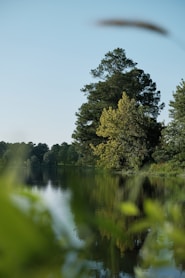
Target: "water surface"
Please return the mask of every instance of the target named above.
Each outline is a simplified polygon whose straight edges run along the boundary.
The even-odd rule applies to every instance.
[[[171,242],[166,238],[166,242],[156,254],[158,261],[165,259],[165,264],[159,267],[147,266],[141,276],[137,270],[138,266],[142,268],[142,256],[143,246],[149,231],[136,234],[128,233],[130,227],[138,218],[133,216],[127,217],[122,213],[120,208],[121,204],[128,201],[134,203],[139,209],[142,215],[143,209],[143,205],[146,199],[160,202],[161,205],[172,204],[182,204],[185,200],[184,188],[185,184],[183,179],[178,178],[150,177],[144,176],[126,177],[116,174],[97,172],[91,168],[65,167],[55,171],[44,171],[27,175],[26,181],[29,186],[40,194],[45,201],[52,217],[53,230],[58,238],[63,237],[66,241],[66,245],[70,246],[70,251],[67,255],[62,269],[63,273],[69,273],[68,271],[74,267],[75,263],[82,264],[89,269],[88,277],[151,277],[185,277],[183,270],[183,264],[179,265],[175,258]],[[156,237],[156,242],[162,235],[162,233]],[[75,272],[70,276],[75,278]],[[78,250],[85,250],[82,253]]]

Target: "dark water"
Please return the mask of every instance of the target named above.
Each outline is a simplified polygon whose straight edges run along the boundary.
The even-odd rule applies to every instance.
[[[129,228],[139,219],[134,215],[124,215],[120,208],[123,203],[128,201],[134,203],[140,211],[140,218],[145,216],[144,209],[145,200],[150,200],[160,203],[161,208],[178,204],[183,205],[185,201],[185,182],[183,178],[172,178],[140,176],[134,177],[124,177],[118,174],[102,173],[89,168],[65,167],[60,169],[40,171],[32,173],[26,174],[26,184],[41,194],[48,204],[48,208],[53,216],[53,224],[56,235],[60,236],[63,233],[67,234],[70,245],[75,249],[66,256],[66,262],[63,267],[63,272],[67,273],[71,266],[75,264],[87,267],[89,271],[87,277],[122,277],[126,278],[135,277],[185,277],[184,266],[184,260],[176,260],[174,251],[172,247],[173,243],[166,238],[162,229],[158,231],[156,238],[151,239],[156,243],[163,235],[163,243],[157,249],[149,244],[149,249],[142,249],[146,244],[146,240],[151,229],[144,229],[137,233],[129,233]],[[149,256],[143,255],[147,250],[154,253],[153,260],[158,260],[158,264],[151,262],[146,262]],[[84,250],[83,256],[78,257],[76,252],[79,248]],[[165,263],[160,263],[160,257],[162,262],[165,257]],[[170,224],[167,220],[165,224]],[[182,222],[177,224],[184,225]]]

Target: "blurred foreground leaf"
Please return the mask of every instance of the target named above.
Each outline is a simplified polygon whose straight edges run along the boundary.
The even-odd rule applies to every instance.
[[[152,22],[148,22],[141,20],[123,19],[118,19],[114,18],[116,19],[110,19],[100,20],[98,23],[98,25],[103,26],[123,27],[132,27],[137,28],[144,29],[161,34],[166,36],[167,34],[168,36],[168,31],[162,27],[156,24],[150,23]]]
[[[128,216],[135,216],[139,214],[139,211],[137,207],[134,203],[130,202],[123,202],[121,205],[121,209],[122,213]]]
[[[157,223],[164,222],[164,212],[160,204],[156,201],[146,200],[144,204],[145,213],[147,214],[149,219],[150,219],[151,222]]]
[[[33,213],[27,214],[19,209],[12,200],[13,189],[7,192],[5,187],[2,191],[3,185],[1,180],[0,184],[1,188],[0,193],[0,277],[9,278],[39,277],[48,277],[48,275],[54,275],[51,277],[61,277],[60,275],[61,249],[56,240],[50,226],[50,219],[49,214],[46,213],[46,210],[41,210],[39,218],[35,219]],[[37,205],[42,206],[39,200]]]

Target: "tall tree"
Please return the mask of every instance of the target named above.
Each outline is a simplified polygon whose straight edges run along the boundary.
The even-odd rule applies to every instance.
[[[138,106],[143,106],[146,113],[156,122],[156,119],[164,105],[160,103],[160,93],[156,88],[156,84],[151,79],[149,74],[145,74],[143,70],[136,68],[136,63],[126,57],[125,50],[118,48],[110,52],[108,52],[97,68],[91,71],[92,77],[100,80],[96,83],[92,83],[84,86],[82,90],[87,97],[87,102],[82,105],[77,113],[76,129],[72,136],[75,140],[74,142],[81,156],[82,161],[92,163],[94,157],[93,156],[90,144],[97,145],[102,142],[102,138],[96,134],[96,130],[99,124],[99,120],[103,109],[111,106],[114,110],[117,106],[117,102],[121,99],[123,90],[126,92],[130,99],[134,98]]]
[[[169,106],[170,106],[169,115],[172,119],[165,129],[164,129],[162,133],[161,144],[157,150],[156,149],[155,156],[161,161],[168,161],[170,160],[182,166],[185,166],[185,110],[185,81],[182,79],[180,83],[176,88],[176,90],[173,94],[173,100],[170,101]]]
[[[175,121],[179,124],[183,123],[183,127],[184,127],[185,121],[185,81],[182,79],[180,83],[176,88],[176,90],[173,94],[173,98],[175,98],[169,102],[171,103],[169,104],[171,108],[169,111],[170,112],[169,116],[171,117],[173,121]]]

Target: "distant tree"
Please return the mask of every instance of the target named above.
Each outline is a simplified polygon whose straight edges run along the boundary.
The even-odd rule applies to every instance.
[[[6,143],[3,141],[1,141],[0,144],[0,165],[1,167],[4,166],[5,162],[5,154],[7,150],[7,143]]]
[[[106,54],[105,57],[97,68],[90,71],[93,77],[100,80],[96,83],[92,83],[83,87],[82,91],[87,97],[87,103],[82,104],[77,113],[76,129],[73,134],[74,142],[79,152],[82,163],[93,163],[94,159],[90,145],[91,143],[95,146],[102,143],[102,138],[96,134],[96,130],[99,124],[99,119],[104,108],[112,107],[114,110],[117,106],[117,102],[121,99],[123,90],[125,91],[130,99],[134,98],[138,106],[142,106],[144,110],[150,117],[154,119],[154,130],[156,131],[158,127],[156,120],[164,104],[160,104],[160,93],[156,88],[156,84],[151,79],[149,74],[145,74],[143,70],[136,68],[136,63],[126,57],[125,50],[118,48],[113,51]]]
[[[54,152],[50,150],[44,154],[43,160],[44,166],[51,167],[55,167],[57,163],[56,157]]]
[[[41,165],[41,164],[37,156],[36,155],[32,155],[27,161],[27,165],[28,169],[32,170],[31,171],[36,169],[36,170],[40,169]]]
[[[145,131],[148,122],[148,126],[150,122],[150,117],[145,115],[143,108],[140,106],[138,107],[136,102],[134,99],[130,100],[126,93],[123,93],[122,99],[119,100],[117,110],[110,107],[108,109],[104,109],[100,118],[100,124],[97,130],[97,135],[107,139],[106,141],[96,146],[91,145],[94,151],[94,154],[98,156],[98,163],[102,166],[108,168],[121,169],[119,168],[134,169],[138,169],[142,164],[145,158],[148,154],[147,145],[147,135]]]
[[[33,143],[29,142],[28,144],[23,142],[19,143],[16,143],[12,144],[11,149],[12,147],[12,152],[15,158],[16,160],[16,158],[21,160],[24,161],[29,157],[33,150]]]
[[[36,156],[41,164],[43,161],[44,154],[49,151],[49,148],[47,144],[43,143],[39,143],[38,145],[34,146],[33,150],[32,151],[32,155]]]
[[[63,142],[60,147],[59,156],[60,162],[64,164],[66,164],[68,159],[68,154],[69,144],[65,142]]]
[[[12,153],[10,149],[7,149],[4,153],[2,159],[3,164],[7,165],[11,162],[12,158]]]
[[[4,161],[6,164],[10,164],[16,166],[24,163],[26,156],[26,151],[27,147],[26,143],[20,143],[16,142],[18,143],[7,143],[7,148],[5,152],[4,153],[3,157]]]
[[[78,154],[76,150],[74,145],[72,144],[70,145],[69,146],[67,153],[67,160],[69,164],[75,164],[77,162],[78,158]]]
[[[60,155],[59,157],[60,153],[60,148],[62,147],[58,144],[56,144],[51,147],[51,152],[54,154],[56,162],[59,163],[60,161]]]
[[[2,158],[4,154],[7,149],[7,143],[6,143],[3,141],[1,141],[0,144],[0,158]]]

